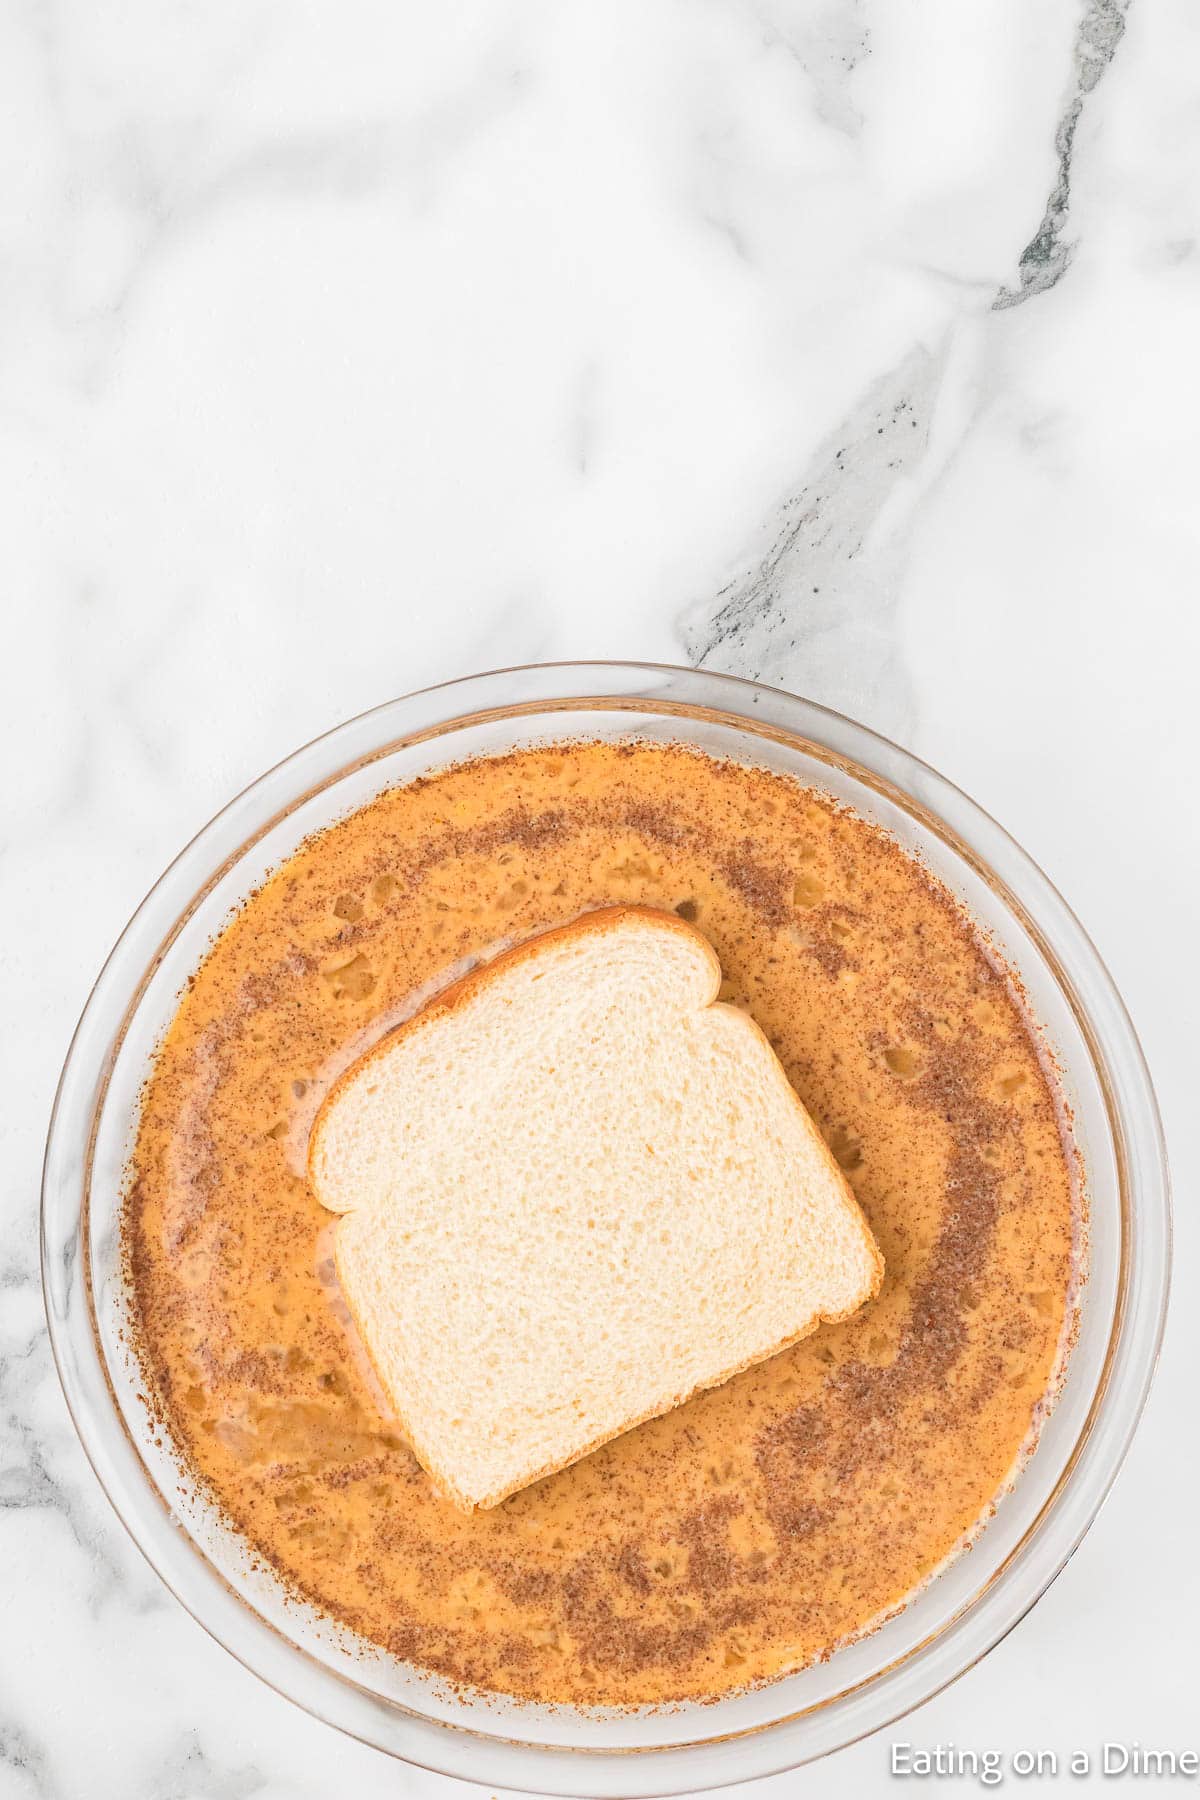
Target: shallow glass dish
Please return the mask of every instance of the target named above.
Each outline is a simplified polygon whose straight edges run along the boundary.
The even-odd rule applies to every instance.
[[[272,1686],[332,1725],[411,1763],[493,1785],[594,1797],[688,1792],[795,1767],[845,1745],[908,1712],[977,1662],[1046,1590],[1094,1518],[1127,1449],[1152,1379],[1169,1284],[1170,1218],[1165,1155],[1154,1095],[1135,1034],[1105,967],[1063,899],[1007,834],[955,787],[905,751],[840,715],[779,691],[709,673],[647,665],[562,663],[490,673],[410,695],[350,721],[291,756],[232,801],[173,863],[132,918],[100,975],[71,1044],[54,1109],[45,1162],[42,1219],[43,1278],[52,1342],[68,1403],[88,1455],[119,1516],[164,1582],[217,1640]],[[627,735],[665,739],[780,770],[849,804],[919,856],[964,903],[1017,975],[1058,1062],[1084,1166],[1090,1221],[1089,1269],[1075,1351],[1037,1451],[973,1544],[874,1634],[775,1684],[705,1705],[592,1713],[461,1693],[374,1650],[286,1594],[204,1501],[184,1496],[171,1446],[150,1434],[126,1335],[128,1296],[122,1277],[118,1211],[141,1083],[185,981],[231,912],[305,837],[391,787],[447,763],[532,742]]]

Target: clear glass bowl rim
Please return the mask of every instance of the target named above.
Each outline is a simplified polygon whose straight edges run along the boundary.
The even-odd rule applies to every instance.
[[[1043,872],[990,815],[921,759],[846,716],[784,691],[726,675],[654,663],[562,662],[495,670],[421,689],[352,718],[292,753],[231,800],[172,862],[133,915],[102,968],[71,1041],[52,1112],[43,1173],[41,1231],[43,1289],[54,1357],[76,1431],[118,1516],[158,1575],[204,1628],[248,1668],[315,1716],[412,1763],[441,1773],[534,1792],[638,1795],[688,1792],[792,1769],[894,1722],[974,1666],[1024,1615],[1061,1571],[1098,1512],[1129,1447],[1152,1380],[1164,1328],[1170,1282],[1171,1214],[1165,1143],[1150,1076],[1132,1023],[1104,963],[1074,914]],[[1127,1248],[1123,1285],[1101,1392],[1067,1469],[1020,1548],[946,1629],[821,1711],[844,1719],[814,1742],[805,1714],[787,1716],[749,1733],[642,1751],[582,1751],[490,1738],[405,1713],[324,1667],[251,1610],[173,1522],[118,1413],[96,1337],[87,1264],[86,1198],[93,1127],[116,1045],[137,1002],[147,933],[162,949],[220,872],[298,801],[402,742],[435,739],[480,716],[534,715],[605,702],[680,716],[717,714],[748,731],[817,747],[927,819],[1006,899],[1046,957],[1074,1008],[1103,1081],[1118,1150]]]

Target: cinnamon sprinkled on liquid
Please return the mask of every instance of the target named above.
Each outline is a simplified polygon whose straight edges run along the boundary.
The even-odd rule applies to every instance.
[[[541,1699],[610,1704],[714,1697],[822,1657],[900,1603],[984,1515],[1041,1416],[1066,1331],[1079,1221],[1057,1097],[1021,1011],[954,902],[883,834],[787,779],[669,746],[598,744],[524,752],[451,770],[392,793],[311,841],[248,901],[190,983],[146,1091],[124,1215],[138,1342],[153,1405],[191,1473],[291,1587],[396,1655],[458,1681]],[[883,1249],[887,1279],[871,1306],[482,1515],[462,1516],[438,1497],[388,1416],[331,1283],[326,1216],[302,1176],[306,1124],[348,1053],[470,962],[594,906],[622,901],[661,906],[695,922],[719,951],[729,997],[757,1018],[853,1185]]]

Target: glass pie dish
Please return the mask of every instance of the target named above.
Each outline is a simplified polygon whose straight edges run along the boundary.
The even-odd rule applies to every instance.
[[[77,1430],[112,1504],[153,1567],[192,1614],[247,1667],[318,1717],[399,1758],[451,1775],[538,1792],[603,1796],[689,1792],[791,1768],[833,1751],[906,1713],[976,1663],[1046,1590],[1094,1518],[1131,1440],[1153,1372],[1168,1298],[1170,1219],[1165,1155],[1153,1091],[1131,1023],[1096,952],[1056,890],[1005,833],[958,790],[911,755],[848,719],[785,693],[711,673],[637,664],[558,664],[489,673],[404,697],[349,722],[289,757],[234,800],[179,856],[137,911],[102,970],[72,1042],[55,1105],[46,1155],[42,1217],[43,1278],[54,1353]],[[390,788],[448,764],[533,743],[626,735],[672,742],[781,771],[832,796],[891,833],[958,897],[1016,976],[1057,1062],[1088,1192],[1089,1259],[1075,1348],[1037,1449],[972,1544],[871,1635],[776,1683],[705,1704],[584,1711],[458,1690],[369,1646],[287,1592],[203,1496],[182,1490],[174,1447],[148,1425],[132,1338],[119,1225],[123,1183],[144,1077],[184,985],[233,909],[308,836]]]

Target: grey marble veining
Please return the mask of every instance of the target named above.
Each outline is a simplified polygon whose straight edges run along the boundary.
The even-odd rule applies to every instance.
[[[765,532],[768,548],[752,555],[712,602],[686,614],[680,630],[687,655],[695,664],[788,687],[868,721],[885,733],[906,740],[915,726],[913,687],[898,648],[895,615],[913,507],[893,504],[905,489],[920,483],[954,331],[975,326],[983,296],[968,290],[958,319],[951,320],[940,342],[917,344],[898,365],[873,382],[816,450],[802,487],[784,502]],[[1075,244],[1069,230],[1072,156],[1084,105],[1114,57],[1124,32],[1125,0],[1089,0],[1076,29],[1067,101],[1053,133],[1058,168],[1041,223],[1016,260],[1016,285],[1001,284],[989,303],[994,311],[1006,311],[1054,288],[1070,266]],[[970,430],[972,414],[965,414],[960,428]]]
[[[1015,287],[1002,286],[992,305],[1000,310],[1018,304],[1053,287],[1068,269],[1074,248],[1067,234],[1070,205],[1072,159],[1076,134],[1085,103],[1111,63],[1123,37],[1128,0],[1089,0],[1080,21],[1075,41],[1074,78],[1068,102],[1055,130],[1057,173],[1040,226],[1022,252],[1018,264],[1018,281]]]
[[[697,665],[784,686],[869,722],[889,734],[904,738],[914,725],[914,693],[894,629],[899,545],[892,533],[880,544],[875,528],[886,506],[920,467],[929,447],[930,424],[944,369],[945,351],[916,346],[894,370],[877,381],[818,450],[803,489],[784,504],[772,525],[770,546],[720,593],[716,606],[685,622],[682,633],[688,656]]]

